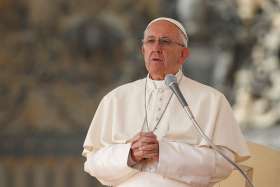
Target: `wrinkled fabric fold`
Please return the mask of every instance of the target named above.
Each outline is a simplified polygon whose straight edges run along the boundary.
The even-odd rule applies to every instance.
[[[130,144],[116,144],[118,145],[113,145],[105,147],[101,149],[96,152],[92,152],[87,155],[87,159],[84,165],[84,170],[91,175],[97,178],[101,183],[105,185],[114,186],[119,184],[126,180],[128,178],[136,174],[138,171],[132,168],[127,166],[127,160],[130,148]]]

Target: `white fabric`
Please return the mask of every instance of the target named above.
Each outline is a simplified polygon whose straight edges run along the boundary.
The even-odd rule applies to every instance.
[[[113,145],[105,147],[95,152],[92,152],[87,155],[87,159],[84,165],[84,170],[90,174],[90,175],[95,176],[99,181],[105,185],[116,185],[124,181],[131,176],[132,176],[138,171],[127,166],[127,156],[129,152],[130,148],[130,144],[120,144],[116,145]]]
[[[158,166],[155,172],[161,175],[175,180],[180,181],[195,187],[200,186],[207,187],[224,178],[230,174],[232,170],[232,166],[219,156],[211,149],[206,147],[197,147],[182,143],[172,142],[163,139],[160,143],[160,158]],[[230,159],[234,159],[233,154],[229,151],[225,149],[221,149],[223,153],[227,155]]]
[[[91,175],[96,177],[102,184],[110,186],[127,187],[135,187],[139,186],[152,187],[170,187],[168,186],[177,187],[210,187],[216,182],[224,178],[231,172],[232,168],[223,158],[215,154],[213,150],[205,147],[195,147],[185,144],[162,140],[160,143],[160,158],[159,163],[152,163],[150,167],[140,168],[141,172],[131,168],[127,167],[126,160],[129,150],[131,144],[118,144],[105,147],[96,152],[88,153],[87,160],[85,163],[85,171]],[[233,154],[225,149],[220,150],[231,159],[233,159]]]
[[[170,103],[155,132],[160,142],[160,156],[159,163],[151,163],[143,164],[139,167],[142,171],[131,168],[126,165],[129,151],[129,145],[127,142],[137,133],[141,130],[145,115],[144,100],[144,92],[145,78],[122,86],[112,91],[103,98],[96,112],[84,143],[83,155],[88,158],[85,164],[85,170],[105,184],[124,187],[135,186],[189,186],[193,187],[198,186],[211,186],[212,182],[217,181],[228,175],[230,171],[230,166],[216,155],[212,149],[209,149],[207,143],[200,138],[193,127],[190,121],[186,118],[185,114],[175,96],[173,96]],[[224,96],[219,92],[207,86],[203,85],[183,76],[179,86],[191,108],[199,124],[208,136],[215,144],[223,148],[224,152],[238,162],[247,159],[249,155],[246,143],[234,118],[230,107]],[[159,108],[163,108],[171,92],[164,84],[163,81],[155,81],[148,79],[147,90],[147,99],[149,107],[148,112],[149,129],[153,129],[156,120],[160,113]],[[183,75],[180,70],[176,76],[179,77]],[[146,184],[147,179],[151,185]],[[143,130],[148,130],[145,126]],[[169,158],[173,162],[168,162]]]

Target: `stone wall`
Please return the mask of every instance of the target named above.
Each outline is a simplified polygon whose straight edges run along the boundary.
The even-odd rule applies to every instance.
[[[98,103],[103,95],[117,85],[144,76],[145,71],[140,54],[140,43],[145,25],[152,18],[160,15],[162,11],[159,4],[164,5],[165,1],[140,1],[136,4],[130,1],[92,1],[56,0],[46,1],[42,0],[16,1],[0,0],[0,36],[1,40],[0,53],[0,125],[1,133],[14,133],[35,130],[33,131],[75,132],[81,128],[87,129]]]

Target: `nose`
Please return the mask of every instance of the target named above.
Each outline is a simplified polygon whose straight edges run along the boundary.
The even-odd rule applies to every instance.
[[[152,45],[152,49],[153,51],[161,53],[162,51],[162,47],[159,40],[155,40],[157,41],[153,44],[155,45]]]

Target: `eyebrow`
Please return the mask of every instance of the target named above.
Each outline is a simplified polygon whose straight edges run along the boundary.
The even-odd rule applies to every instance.
[[[162,36],[158,38],[166,39],[170,39],[170,37],[166,36]],[[145,37],[147,38],[157,38],[155,36],[151,35],[149,36]]]

